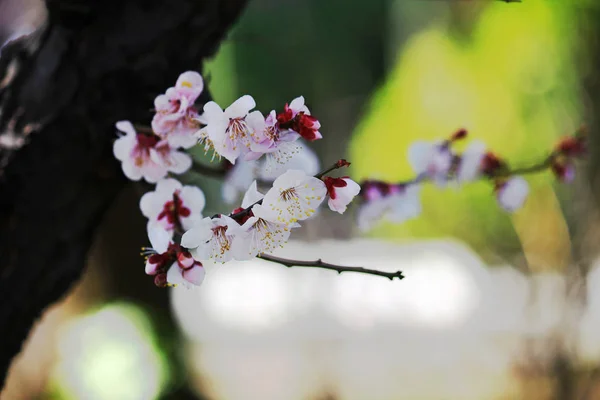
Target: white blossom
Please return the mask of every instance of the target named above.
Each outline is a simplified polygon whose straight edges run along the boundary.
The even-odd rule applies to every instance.
[[[124,173],[130,180],[137,181],[143,178],[150,183],[155,183],[166,176],[167,172],[172,172],[178,174],[184,173],[191,167],[192,161],[190,156],[171,147],[166,140],[161,140],[156,136],[141,134],[137,134],[132,124],[128,121],[121,121],[116,124],[117,129],[126,134],[116,140],[113,147],[113,152],[116,158],[122,162],[122,168]]]
[[[317,178],[306,175],[305,171],[297,170],[289,170],[273,181],[273,186],[266,194],[263,200],[263,204],[267,212],[266,219],[275,222],[287,224],[306,219],[313,215],[323,200],[327,192],[324,182]]]
[[[200,188],[193,186],[183,186],[179,181],[169,178],[158,181],[155,190],[147,193],[143,195],[140,201],[140,208],[144,216],[148,218],[148,225],[158,224],[168,231],[172,231],[180,225],[182,229],[186,230],[190,229],[198,222],[202,219],[202,212],[206,203],[204,194]]]

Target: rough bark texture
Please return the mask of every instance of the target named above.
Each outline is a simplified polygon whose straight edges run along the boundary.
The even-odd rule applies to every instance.
[[[105,1],[65,0],[46,0],[50,18],[34,52],[23,48],[23,44],[31,44],[31,39],[4,49],[0,64],[0,136],[10,134],[5,142],[0,142],[0,286],[0,388],[3,383],[11,360],[19,351],[33,323],[47,306],[61,298],[82,272],[93,236],[106,210],[126,182],[112,154],[112,143],[115,138],[114,122],[123,119],[148,124],[154,97],[173,84],[180,73],[188,69],[199,70],[203,59],[213,54],[247,0],[109,0]],[[18,142],[24,138],[26,143],[21,147]]]

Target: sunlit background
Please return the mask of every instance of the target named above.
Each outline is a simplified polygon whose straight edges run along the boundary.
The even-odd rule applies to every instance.
[[[325,210],[279,253],[289,258],[315,259],[405,273],[403,281],[305,268],[288,268],[260,260],[207,266],[207,278],[199,291],[157,289],[144,274],[138,247],[146,244],[143,218],[136,212],[139,193],[134,187],[122,195],[108,217],[93,250],[85,276],[69,297],[46,311],[11,370],[2,399],[90,399],[339,400],[600,399],[600,263],[596,249],[600,239],[600,222],[595,193],[595,151],[592,158],[572,186],[560,186],[548,172],[531,177],[532,193],[525,207],[511,217],[498,208],[489,183],[476,183],[462,189],[429,187],[423,189],[423,215],[403,224],[384,223],[365,235],[355,228],[355,208],[342,217]],[[543,157],[559,137],[573,132],[583,122],[594,123],[598,98],[583,88],[598,79],[597,60],[600,5],[592,1],[525,0],[509,4],[497,1],[379,0],[252,0],[241,20],[204,72],[216,101],[225,106],[242,94],[251,93],[265,111],[303,94],[323,125],[324,138],[313,147],[324,164],[344,156],[352,162],[352,177],[398,180],[412,176],[405,152],[413,140],[442,138],[462,127],[516,165],[529,165]],[[220,181],[190,174],[185,180],[199,184],[207,195],[207,215],[223,209]],[[24,30],[40,16],[30,10]]]

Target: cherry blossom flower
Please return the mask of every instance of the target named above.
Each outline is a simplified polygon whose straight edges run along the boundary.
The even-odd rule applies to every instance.
[[[391,222],[398,223],[415,218],[421,214],[421,206],[419,194],[420,190],[420,185],[416,184],[403,185],[399,184],[387,184],[383,182],[375,181],[368,181],[363,183],[362,188],[361,195],[364,201],[359,210],[357,224],[362,231],[367,231],[383,220],[387,220]]]
[[[172,172],[178,174],[184,173],[191,167],[192,161],[190,156],[171,147],[166,140],[162,140],[158,137],[137,133],[132,124],[128,121],[121,121],[116,124],[117,129],[126,134],[116,140],[113,147],[113,152],[116,158],[122,162],[122,168],[125,175],[133,181],[137,181],[143,178],[150,183],[154,183],[166,176],[167,172]]]
[[[211,259],[216,262],[227,262],[234,258],[231,249],[235,237],[240,231],[240,226],[235,220],[225,215],[221,215],[215,218],[206,217],[192,228],[184,233],[181,239],[181,245],[189,250],[195,260],[201,261]]]
[[[273,164],[286,164],[295,154],[299,152],[299,147],[295,142],[301,135],[291,130],[280,130],[275,111],[271,111],[265,120],[264,128],[255,132],[250,148],[252,150],[244,156],[246,160],[256,160],[266,153],[266,168],[271,168]]]
[[[206,138],[210,143],[216,153],[225,158],[233,164],[240,155],[245,154],[249,151],[252,138],[256,132],[260,132],[264,129],[265,119],[259,111],[250,112],[256,104],[253,98],[248,95],[244,95],[224,110],[213,101],[207,103],[204,107],[204,112],[203,117],[206,121]]]
[[[442,186],[448,181],[448,174],[452,166],[452,155],[447,141],[437,142],[433,143],[422,141],[417,141],[410,146],[408,153],[408,159],[414,171],[419,175],[426,175],[439,185]]]
[[[502,208],[509,212],[513,212],[522,207],[526,200],[529,193],[529,186],[526,180],[520,176],[515,176],[497,184],[495,188],[497,199]]]
[[[194,260],[189,252],[182,250],[179,245],[171,241],[171,234],[161,227],[154,227],[148,230],[148,234],[152,247],[151,249],[145,249],[148,254],[146,261],[145,272],[149,275],[155,276],[155,284],[160,287],[181,285],[187,288],[191,288],[200,285],[204,278],[205,272],[201,263]]]
[[[360,191],[361,189],[359,185],[348,177],[337,178],[325,177],[323,180],[326,186],[329,197],[328,204],[330,209],[339,213],[342,214],[347,210],[347,206]]]
[[[178,228],[185,230],[189,230],[198,222],[202,219],[202,212],[205,206],[205,198],[204,194],[200,188],[193,186],[184,186],[177,180],[170,178],[161,180],[157,184],[155,190],[144,194],[140,201],[140,207],[143,215],[149,219],[148,224],[149,228],[156,224],[171,232]]]
[[[241,231],[236,237],[232,247],[235,260],[245,260],[250,259],[261,253],[272,252],[283,245],[288,239],[290,235],[292,227],[298,227],[298,224],[287,225],[282,223],[269,221],[269,212],[262,204],[254,204],[265,197],[258,191],[256,181],[254,181],[246,193],[240,209],[233,212],[237,212],[252,207],[242,220]]]
[[[457,173],[457,180],[461,183],[473,181],[479,177],[482,172],[482,163],[486,153],[486,147],[484,143],[480,141],[472,141],[460,157]]]
[[[277,119],[280,129],[284,130],[287,129],[293,130],[306,140],[311,141],[317,140],[323,138],[319,130],[321,126],[320,122],[315,117],[311,116],[309,109],[305,105],[305,101],[303,95],[294,99],[290,104],[286,104],[283,112],[277,115]]]
[[[158,96],[154,102],[156,113],[152,121],[152,128],[156,134],[168,140],[170,146],[176,148],[178,147],[189,148],[193,147],[197,142],[194,133],[199,130],[198,113],[194,107],[194,103],[202,91],[204,86],[202,76],[196,72],[188,71],[181,74],[178,79],[175,86],[167,89],[166,93]]]
[[[268,211],[267,219],[274,222],[289,224],[306,219],[313,215],[323,200],[327,192],[326,186],[322,180],[311,176],[307,176],[304,171],[298,170],[289,170],[273,181],[273,186],[266,194],[263,200],[263,203]]]

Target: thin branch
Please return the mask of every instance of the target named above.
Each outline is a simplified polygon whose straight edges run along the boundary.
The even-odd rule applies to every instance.
[[[392,280],[396,278],[400,280],[404,278],[402,271],[388,272],[361,267],[343,266],[324,262],[320,259],[313,261],[305,261],[286,259],[267,254],[260,254],[258,258],[283,265],[290,268],[294,267],[317,268],[335,271],[339,274],[343,272],[353,272],[384,277]]]

